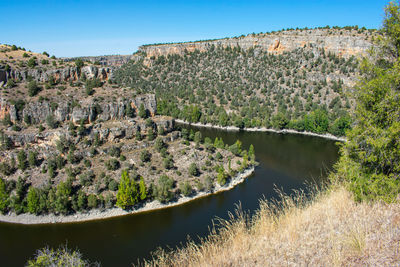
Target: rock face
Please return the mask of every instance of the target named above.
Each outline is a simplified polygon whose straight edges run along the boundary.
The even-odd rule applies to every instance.
[[[49,102],[45,101],[41,102],[37,101],[39,102],[31,102],[24,106],[23,115],[22,113],[23,118],[29,118],[32,123],[36,124],[45,122],[47,117],[52,113]]]
[[[146,110],[153,116],[155,115],[157,106],[155,95],[151,94],[139,96],[133,99],[119,99],[115,102],[107,103],[97,103],[90,101],[83,103],[79,106],[72,107],[71,103],[65,102],[59,103],[53,108],[48,101],[29,102],[25,105],[23,110],[18,114],[16,107],[4,99],[0,99],[0,120],[4,119],[9,114],[12,121],[16,121],[19,118],[27,118],[34,124],[44,123],[49,115],[52,115],[56,121],[62,122],[70,120],[76,123],[83,121],[86,123],[90,123],[97,119],[104,121],[124,119],[126,116],[128,105],[137,115],[140,104],[143,104]]]
[[[128,62],[132,59],[132,55],[109,55],[107,56],[95,56],[79,57],[67,58],[63,58],[63,60],[68,62],[73,61],[80,59],[84,61],[89,61],[93,63],[95,62],[99,62],[102,66],[113,66],[115,67],[120,66]]]
[[[14,105],[12,105],[5,100],[7,99],[0,98],[0,120],[6,119],[4,118],[9,115],[11,120],[12,120],[11,117],[17,118],[16,110]]]
[[[146,53],[147,57],[157,57],[162,55],[177,54],[182,55],[185,50],[191,52],[196,50],[203,51],[210,49],[213,46],[231,47],[231,48],[239,46],[243,49],[256,48],[266,49],[269,52],[279,54],[287,51],[291,51],[301,47],[306,47],[324,49],[326,53],[330,52],[340,56],[347,57],[365,53],[371,47],[371,43],[365,35],[361,35],[346,31],[341,32],[337,31],[332,31],[325,29],[315,29],[311,30],[299,30],[285,31],[277,33],[264,34],[243,36],[243,37],[220,39],[208,41],[204,41],[181,43],[154,45],[148,45],[139,47],[139,51]]]
[[[58,69],[50,69],[48,70],[39,68],[31,69],[11,69],[7,71],[3,70],[0,70],[0,82],[4,82],[5,85],[9,79],[12,79],[22,81],[26,81],[30,77],[39,82],[47,82],[52,77],[56,82],[67,81],[77,81],[83,72],[88,79],[97,78],[103,81],[108,80],[113,78],[113,68],[109,67],[83,66],[80,70],[76,67],[69,66],[64,68]]]
[[[85,130],[89,140],[92,141],[98,136],[99,140],[103,142],[114,141],[125,138],[130,139],[134,137],[137,131],[146,132],[149,127],[153,128],[156,132],[161,126],[166,134],[174,130],[174,120],[170,119],[165,119],[156,121],[150,126],[146,125],[146,123],[139,123],[131,118],[130,120],[120,121],[116,121],[110,126],[103,123],[98,123],[93,127],[89,127]],[[18,147],[34,143],[46,143],[54,141],[54,138],[58,139],[61,135],[74,143],[79,142],[79,137],[71,136],[66,127],[47,132],[39,133],[12,132],[12,134],[7,134],[13,145]],[[178,136],[172,135],[169,140],[164,141],[173,141],[178,138]]]

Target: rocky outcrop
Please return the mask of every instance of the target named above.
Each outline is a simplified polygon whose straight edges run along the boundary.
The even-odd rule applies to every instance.
[[[53,109],[48,101],[31,102],[26,104],[19,117],[18,116],[15,106],[9,103],[4,99],[0,99],[0,119],[3,119],[8,113],[12,121],[16,121],[17,118],[26,118],[34,124],[43,123],[45,122],[48,116],[52,115],[56,121],[62,122],[70,120],[75,123],[79,123],[82,121],[86,123],[90,123],[98,119],[102,121],[125,119],[128,107],[129,107],[137,114],[141,103],[151,116],[155,116],[157,105],[155,95],[151,94],[139,96],[133,99],[119,99],[115,102],[107,103],[109,102],[96,102],[90,101],[80,103],[80,105],[72,107],[72,104],[66,102],[58,103]]]
[[[185,51],[192,52],[196,50],[205,51],[209,49],[213,46],[231,47],[232,48],[239,46],[243,49],[256,48],[267,50],[269,52],[279,54],[288,51],[292,51],[298,48],[307,47],[313,49],[324,49],[326,53],[330,52],[343,57],[349,57],[353,55],[364,54],[372,45],[365,34],[358,34],[348,31],[337,31],[325,29],[315,29],[311,30],[296,30],[265,34],[251,35],[241,37],[229,38],[206,41],[153,45],[140,46],[138,51],[146,53],[147,57],[157,57],[162,55],[177,54],[182,55]]]
[[[148,95],[144,95],[136,97],[132,103],[131,102],[131,107],[137,110],[138,110],[141,104],[143,104],[146,109],[150,112],[151,116],[154,116],[156,111],[157,105],[155,95],[151,94],[146,94]]]
[[[12,79],[22,81],[26,81],[30,77],[34,80],[41,82],[46,82],[53,78],[55,82],[70,81],[77,81],[83,73],[89,79],[97,78],[103,81],[108,80],[113,78],[113,68],[109,67],[85,66],[80,69],[76,67],[72,66],[67,67],[58,69],[44,69],[40,68],[26,69],[11,69],[7,71],[3,70],[0,70],[0,82],[4,82],[5,85],[9,79]]]
[[[11,121],[13,122],[17,121],[18,117],[17,112],[15,105],[10,104],[6,99],[2,98],[0,98],[0,120],[2,120],[9,116]]]
[[[74,60],[80,59],[84,61],[88,61],[92,63],[98,62],[100,65],[105,66],[110,66],[117,67],[127,63],[132,59],[132,55],[109,55],[105,56],[90,56],[82,57],[62,58],[62,59],[67,62],[76,61]]]
[[[52,114],[52,110],[51,110],[49,102],[45,101],[39,102],[41,101],[37,102],[31,102],[26,104],[23,111],[22,117],[25,118],[29,118],[30,121],[34,124],[43,123],[50,114]]]
[[[101,142],[113,142],[125,138],[130,139],[134,137],[137,131],[146,132],[149,127],[152,127],[156,131],[162,127],[165,133],[173,132],[174,128],[174,121],[171,119],[167,119],[157,120],[150,126],[145,123],[139,123],[133,119],[128,119],[130,120],[118,121],[110,125],[103,123],[98,123],[93,126],[86,129],[88,140],[93,141],[97,136]],[[66,126],[43,133],[29,132],[20,132],[8,131],[7,135],[11,140],[13,145],[17,147],[35,143],[48,144],[53,143],[61,137],[59,136],[63,136],[68,140],[75,144],[78,143],[81,137],[71,135]],[[170,136],[168,140],[164,141],[173,141],[179,137],[175,135]]]

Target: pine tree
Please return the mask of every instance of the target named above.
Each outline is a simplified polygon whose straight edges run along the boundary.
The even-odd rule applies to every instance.
[[[121,179],[118,190],[117,195],[117,200],[116,205],[122,209],[126,209],[136,204],[138,200],[138,195],[135,181],[129,177],[128,171],[124,170],[121,175]]]
[[[251,144],[249,148],[248,155],[252,163],[256,162],[255,161],[255,150],[253,144]]]
[[[24,150],[20,150],[22,151],[19,151],[17,155],[18,163],[18,168],[22,170],[23,172],[27,167],[27,158],[26,154]]]
[[[141,118],[145,119],[147,117],[147,113],[146,111],[143,103],[141,103],[139,107],[139,111],[138,114]]]
[[[356,200],[368,200],[381,199],[388,202],[394,201],[400,192],[400,109],[399,101],[400,95],[400,6],[392,2],[385,9],[386,16],[383,24],[382,35],[378,39],[377,45],[368,58],[364,58],[361,64],[361,69],[363,73],[361,81],[355,89],[356,108],[355,113],[355,124],[352,130],[347,132],[347,141],[341,146],[341,157],[336,167],[338,171],[337,177],[342,177],[346,180],[350,190],[354,193]]]
[[[146,185],[144,181],[143,177],[140,177],[139,188],[140,200],[145,200],[147,197],[147,192]]]
[[[55,203],[54,202],[55,208],[55,210],[60,213],[65,215],[68,213],[69,209],[69,203],[70,205],[69,197],[71,190],[69,186],[67,186],[67,184],[63,182],[60,182],[57,187]]]
[[[31,151],[28,154],[28,162],[30,167],[32,168],[36,167],[37,163],[37,152]]]
[[[224,166],[220,166],[218,170],[217,181],[221,186],[225,185],[226,183],[227,176],[225,171],[223,167]]]
[[[27,196],[27,206],[28,212],[32,213],[33,214],[37,214],[40,212],[39,197],[39,193],[37,188],[31,186],[29,189]]]
[[[5,213],[8,207],[8,194],[7,194],[4,180],[0,178],[0,213]]]

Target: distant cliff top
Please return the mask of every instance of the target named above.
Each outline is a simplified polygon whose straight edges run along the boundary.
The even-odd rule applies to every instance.
[[[333,28],[328,27],[312,29],[290,29],[282,31],[264,33],[243,35],[238,37],[189,42],[161,44],[145,45],[139,47],[138,52],[145,53],[147,57],[157,57],[162,55],[177,54],[183,54],[185,50],[192,52],[195,50],[204,51],[214,46],[233,47],[239,46],[244,49],[255,48],[265,49],[269,52],[279,54],[287,51],[291,51],[299,47],[322,48],[327,52],[331,52],[341,56],[348,57],[353,55],[364,54],[372,45],[372,41],[377,32],[376,30],[354,27],[348,27],[341,28],[337,27]]]
[[[87,62],[95,63],[99,65],[106,66],[120,66],[128,62],[132,59],[132,55],[104,55],[102,56],[90,56],[78,57],[62,58],[63,60],[67,62],[74,61],[78,59],[80,59]]]

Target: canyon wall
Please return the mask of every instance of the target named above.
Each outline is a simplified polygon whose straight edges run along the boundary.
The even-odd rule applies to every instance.
[[[48,101],[44,101],[30,102],[26,103],[22,110],[17,110],[17,107],[3,98],[0,99],[0,120],[3,120],[6,116],[10,116],[10,120],[14,122],[18,120],[28,120],[35,124],[45,123],[48,116],[52,115],[56,121],[62,122],[67,121],[72,121],[75,123],[82,121],[89,123],[97,119],[104,121],[113,120],[118,120],[126,118],[127,110],[129,106],[137,115],[141,103],[151,116],[155,116],[157,105],[154,93],[145,95],[138,96],[132,99],[118,99],[114,102],[94,102],[94,100],[82,100],[78,105],[72,106],[72,104],[68,102],[61,102],[54,106]]]
[[[132,59],[133,55],[109,55],[105,56],[88,56],[80,57],[62,58],[64,61],[69,62],[76,61],[74,60],[80,59],[84,61],[88,61],[92,63],[98,62],[103,66],[110,66],[117,67],[122,65],[128,62]]]
[[[346,57],[354,56],[365,53],[372,45],[370,38],[367,34],[359,34],[354,31],[341,31],[322,29],[315,29],[311,30],[296,30],[265,34],[254,34],[246,36],[205,41],[152,45],[146,45],[139,47],[139,52],[145,52],[148,57],[157,57],[162,55],[177,54],[182,55],[185,50],[192,52],[195,50],[204,51],[209,49],[213,46],[232,47],[240,46],[242,49],[257,48],[264,49],[272,53],[279,54],[287,51],[291,51],[298,48],[307,47],[317,49],[324,49],[326,53],[330,52],[340,56]]]
[[[74,66],[68,66],[63,68],[55,68],[51,69],[37,68],[11,69],[7,70],[0,68],[0,82],[6,84],[9,79],[20,81],[26,81],[29,77],[39,82],[47,82],[52,77],[56,82],[69,81],[77,81],[83,73],[88,79],[97,78],[103,81],[110,79],[112,79],[113,71],[112,67],[85,66],[80,69]]]

